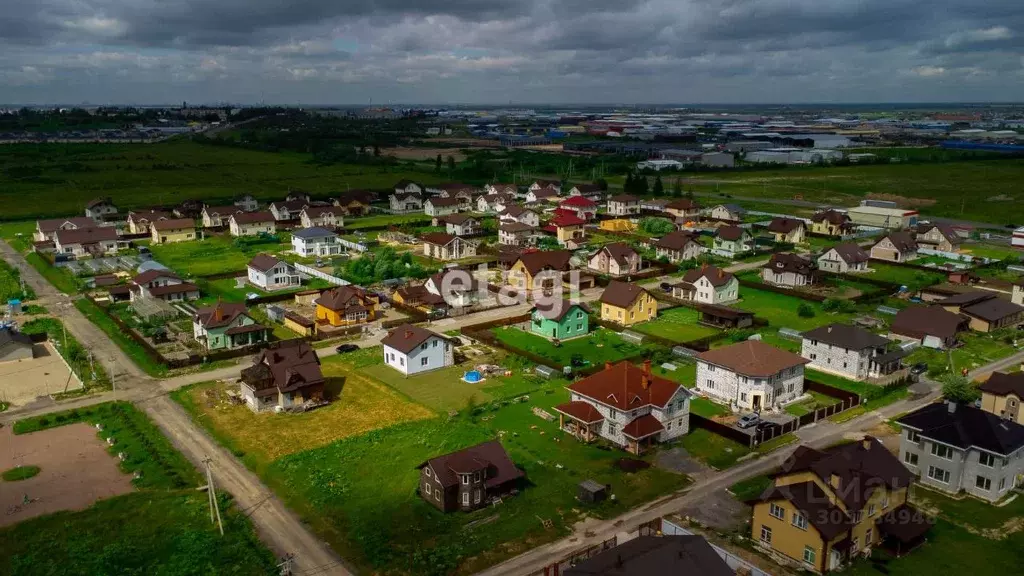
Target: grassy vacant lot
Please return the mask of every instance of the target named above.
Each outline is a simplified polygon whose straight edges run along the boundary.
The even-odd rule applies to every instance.
[[[631,328],[639,332],[661,337],[681,343],[695,340],[716,334],[718,330],[698,323],[699,314],[696,310],[685,307],[677,307],[664,311],[659,311],[657,319],[639,324]]]
[[[636,345],[626,341],[617,332],[601,327],[592,330],[587,336],[564,341],[557,348],[550,340],[511,326],[493,329],[494,335],[502,342],[508,346],[544,357],[561,366],[569,365],[573,356],[580,355],[585,361],[592,362],[597,358],[613,362],[642,355],[649,345]]]
[[[824,325],[839,322],[847,322],[853,315],[848,314],[824,311],[819,303],[812,302],[791,296],[766,291],[748,287],[741,287],[739,294],[741,300],[734,306],[741,309],[754,312],[756,316],[767,320],[773,328],[789,328],[801,331],[809,330]],[[801,305],[807,305],[814,313],[813,317],[805,318],[800,316],[797,311]]]
[[[760,496],[773,482],[772,478],[766,475],[762,475],[749,478],[736,483],[729,487],[729,491],[740,501],[746,501]]]
[[[906,363],[924,362],[928,364],[930,373],[938,374],[948,369],[958,372],[963,368],[973,369],[996,360],[1004,358],[1011,355],[1018,350],[1012,346],[1013,339],[1018,337],[1015,330],[1011,330],[990,334],[971,332],[963,333],[959,337],[964,345],[952,350],[952,359],[953,367],[949,367],[950,352],[920,347],[914,350],[906,359]],[[1008,343],[1005,338],[1011,339]]]
[[[429,184],[438,182],[441,176],[432,172],[413,171],[406,167],[375,167],[340,165],[322,166],[311,163],[309,155],[288,152],[274,153],[204,145],[181,139],[146,146],[93,144],[13,145],[0,149],[0,205],[5,207],[2,218],[12,220],[80,214],[85,203],[97,196],[111,196],[122,210],[155,205],[172,205],[187,199],[200,199],[213,205],[227,203],[237,194],[247,192],[264,201],[283,199],[289,189],[301,189],[324,197],[348,189],[372,189],[389,188],[400,179],[407,178]]]
[[[306,281],[299,287],[293,289],[270,292],[265,291],[251,284],[246,284],[240,288],[236,287],[236,280],[232,278],[213,280],[199,280],[195,283],[200,287],[202,298],[198,301],[199,305],[214,304],[219,299],[225,302],[242,303],[246,301],[248,294],[256,294],[260,296],[298,292],[308,290],[330,288],[332,284],[318,278],[312,278]]]
[[[35,298],[35,294],[31,287],[27,285],[22,290],[19,271],[11,266],[6,261],[0,260],[0,302],[5,304],[8,300],[13,299],[30,300]]]
[[[256,244],[237,245],[234,238],[228,235],[215,235],[199,241],[154,245],[150,248],[156,260],[183,275],[190,276],[204,276],[234,271],[240,271],[244,276],[247,263],[259,252],[274,253],[290,248],[290,244],[269,242]]]
[[[105,404],[19,421],[13,427],[16,435],[81,421],[103,424],[103,436],[116,438],[110,453],[124,452],[127,458],[119,464],[125,473],[140,472],[142,476],[133,482],[141,491],[100,501],[86,510],[61,512],[35,518],[0,530],[0,573],[14,575],[67,574],[71,565],[74,573],[89,574],[275,574],[274,557],[260,542],[246,516],[232,506],[230,495],[219,493],[225,536],[221,536],[209,519],[207,497],[193,488],[201,482],[200,476],[145,415],[126,402]]]
[[[692,456],[699,459],[709,466],[719,470],[731,467],[742,457],[750,453],[750,449],[746,446],[704,429],[691,429],[688,434],[678,441],[683,448]]]
[[[378,382],[348,369],[330,357],[323,362],[323,371],[328,380],[327,388],[332,393],[341,395],[327,406],[314,411],[285,417],[271,413],[256,414],[243,405],[231,404],[219,393],[225,387],[214,382],[203,383],[173,392],[174,399],[183,405],[203,427],[209,430],[236,454],[258,469],[283,456],[329,444],[334,441],[405,422],[432,417],[432,413]]]
[[[421,213],[395,215],[383,214],[358,218],[346,219],[344,228],[348,231],[357,230],[368,227],[385,226],[391,225],[400,226],[404,224],[414,224],[421,225],[431,223],[431,218]]]
[[[1023,253],[1018,249],[1003,245],[980,243],[970,243],[962,245],[962,252],[976,256],[990,258],[1000,260],[1006,260],[1019,261]]]
[[[926,287],[944,281],[946,275],[938,271],[934,272],[890,265],[875,261],[871,261],[868,268],[874,271],[865,273],[866,277],[908,286],[911,291]]]
[[[838,399],[812,391],[808,391],[810,398],[801,402],[789,405],[785,407],[785,411],[791,415],[799,417],[812,412],[818,409],[838,403]]]
[[[666,370],[660,366],[652,366],[653,373],[664,378],[674,381],[689,389],[694,388],[696,376],[696,363],[676,361],[677,370],[672,371]],[[691,401],[690,409],[692,413],[709,418],[726,415],[731,412],[725,407],[705,398],[694,397]]]

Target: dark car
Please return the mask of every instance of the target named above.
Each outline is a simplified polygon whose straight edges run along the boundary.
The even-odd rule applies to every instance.
[[[673,288],[672,284],[671,284],[667,282],[660,283],[660,287],[663,292],[670,293],[672,292]]]
[[[911,375],[919,375],[923,374],[928,371],[928,365],[922,361],[911,366],[910,371]]]
[[[336,347],[336,352],[340,354],[347,353],[359,350],[359,346],[355,344],[343,344]]]

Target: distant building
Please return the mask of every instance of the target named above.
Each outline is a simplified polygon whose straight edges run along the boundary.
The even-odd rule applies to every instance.
[[[589,307],[583,303],[574,303],[568,300],[555,300],[548,305],[542,306],[535,306],[531,310],[530,332],[547,339],[568,340],[589,335]]]
[[[86,204],[85,211],[85,216],[92,219],[95,223],[101,223],[106,221],[118,213],[118,209],[109,196],[104,198],[97,198]]]
[[[345,209],[337,206],[308,206],[303,208],[299,213],[299,220],[302,228],[311,228],[315,227],[324,228],[338,228],[343,227]]]
[[[1024,307],[1002,298],[993,292],[980,290],[953,295],[936,303],[947,311],[968,317],[970,329],[981,332],[987,332],[1016,326],[1024,322]]]
[[[746,210],[740,206],[735,204],[721,204],[712,208],[709,213],[709,216],[714,219],[737,222],[741,222],[746,213]]]
[[[607,203],[607,211],[610,215],[617,216],[628,216],[640,214],[641,209],[640,204],[640,199],[635,196],[627,194],[622,194],[609,197]]]
[[[134,277],[128,287],[130,300],[134,302],[138,300],[157,299],[169,302],[193,300],[200,298],[200,289],[194,284],[185,282],[176,274],[170,271],[151,270],[139,274]]]
[[[817,260],[819,270],[836,273],[857,273],[867,271],[870,255],[854,242],[846,242],[836,245],[824,252]]]
[[[718,267],[705,265],[699,268],[690,270],[684,274],[680,282],[672,286],[672,294],[676,299],[698,302],[704,304],[718,305],[736,301],[739,296],[739,281],[734,275]]]
[[[378,296],[356,286],[348,285],[324,291],[314,302],[316,306],[316,321],[323,325],[334,327],[341,327],[367,323],[377,319],[380,300]]]
[[[461,199],[452,197],[452,198],[433,197],[426,199],[423,203],[423,208],[426,215],[431,216],[441,216],[458,213],[462,208],[463,204]]]
[[[227,226],[232,215],[241,213],[246,211],[236,206],[214,207],[208,206],[204,206],[201,214],[202,226],[205,228]]]
[[[436,232],[422,235],[424,255],[430,257],[442,260],[453,260],[476,256],[478,244],[477,242],[449,234]]]
[[[653,243],[658,258],[667,258],[670,262],[675,263],[696,259],[705,252],[705,248],[696,238],[693,234],[684,231],[676,230],[666,235]]]
[[[327,229],[320,227],[309,227],[293,231],[291,238],[292,247],[294,252],[301,257],[315,257],[339,255],[345,252],[344,246],[338,242],[339,238],[337,234]]]
[[[24,360],[30,360],[34,358],[33,347],[33,342],[30,336],[13,330],[9,328],[2,328],[0,331],[0,363]]]
[[[961,332],[968,330],[970,319],[957,313],[950,312],[938,305],[926,306],[917,305],[904,308],[895,315],[890,328],[891,335],[904,340],[915,341],[926,347],[938,349],[944,349],[954,346],[957,342],[957,335]]]
[[[917,226],[919,213],[915,210],[910,210],[895,208],[885,208],[866,205],[849,208],[847,213],[853,224],[898,230],[908,229]]]
[[[51,241],[55,240],[56,232],[60,230],[76,230],[97,227],[96,221],[88,217],[74,217],[70,218],[63,218],[43,220],[36,221],[36,228],[33,234],[33,239],[37,242]]]
[[[641,265],[641,256],[630,245],[620,242],[606,245],[588,257],[588,268],[598,273],[616,276],[625,276],[639,272]]]
[[[129,212],[127,220],[129,234],[149,234],[151,224],[156,221],[161,220],[167,220],[173,218],[173,214],[164,211],[156,210],[146,210],[142,211],[133,211]]]
[[[773,217],[767,228],[767,230],[773,237],[776,242],[781,242],[793,244],[798,244],[803,243],[806,237],[806,226],[803,220],[793,218],[777,217]]]
[[[815,234],[823,235],[831,237],[841,237],[850,234],[853,230],[853,224],[850,218],[847,214],[833,210],[826,210],[815,213],[811,218],[811,232]]]
[[[193,321],[194,338],[209,350],[231,349],[259,343],[267,341],[271,329],[256,322],[248,313],[244,304],[235,304],[219,302],[214,306],[200,308],[196,311]]]
[[[959,251],[961,243],[961,238],[951,226],[932,224],[930,225],[922,225],[918,227],[916,237],[917,244],[921,247],[948,252],[955,252]]]
[[[918,245],[912,234],[906,231],[895,231],[888,234],[882,238],[871,247],[870,254],[872,259],[883,260],[894,262],[906,262],[918,258]]]
[[[261,234],[268,234],[272,235],[276,233],[276,222],[273,215],[269,212],[243,212],[243,213],[230,214],[228,222],[231,235],[236,237],[247,236],[255,236]]]
[[[753,237],[747,229],[737,226],[723,226],[718,229],[714,239],[713,250],[714,254],[730,258],[735,258],[753,250]]]
[[[109,226],[72,229],[59,229],[54,234],[54,244],[56,253],[73,255],[77,257],[88,256],[102,256],[114,254],[118,251],[118,237],[116,228]]]

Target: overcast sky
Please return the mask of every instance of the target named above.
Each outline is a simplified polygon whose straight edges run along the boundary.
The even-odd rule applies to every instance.
[[[217,102],[319,104],[456,103],[672,103],[1024,101],[1024,0],[31,0],[6,0],[0,10],[0,103],[122,103]]]

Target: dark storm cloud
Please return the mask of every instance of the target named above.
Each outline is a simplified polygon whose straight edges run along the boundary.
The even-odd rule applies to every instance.
[[[569,96],[595,102],[637,98],[652,101],[758,100],[760,95],[795,100],[831,100],[952,99],[989,93],[992,99],[1018,99],[1024,88],[1024,2],[1017,0],[668,0],[36,0],[7,5],[0,15],[0,101],[16,98],[149,98],[153,94],[188,93],[189,98],[253,100],[252,91],[270,90],[283,101],[321,101],[402,98],[408,101],[559,100]]]

